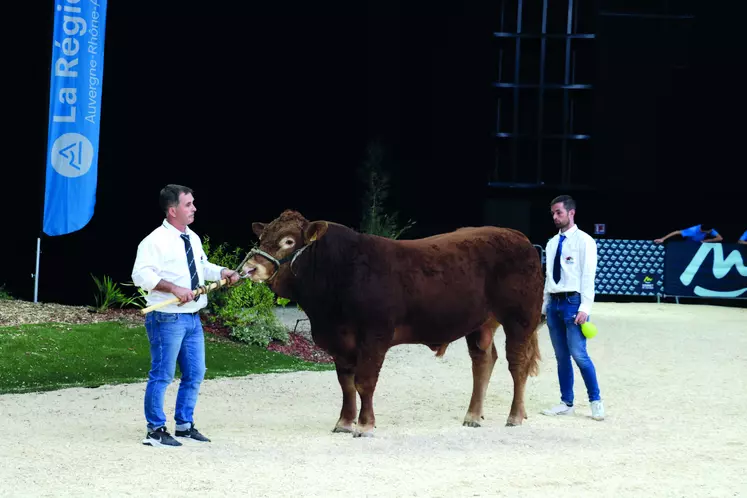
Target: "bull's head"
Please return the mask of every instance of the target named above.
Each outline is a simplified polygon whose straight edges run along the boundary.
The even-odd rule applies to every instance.
[[[269,223],[256,222],[252,224],[252,230],[259,239],[259,248],[250,251],[240,271],[254,282],[263,282],[273,279],[285,266],[292,271],[292,266],[298,256],[315,241],[325,234],[329,224],[324,221],[309,222],[299,212],[286,210],[277,218]]]

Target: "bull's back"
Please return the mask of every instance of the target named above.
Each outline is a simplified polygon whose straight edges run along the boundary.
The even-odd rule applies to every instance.
[[[512,260],[523,260],[537,256],[536,251],[527,237],[519,231],[507,228],[486,226],[484,227],[465,227],[452,232],[421,239],[393,242],[400,245],[400,251],[406,259],[416,266],[418,260],[422,262],[422,269],[426,271],[431,267],[435,269],[454,270],[461,274],[470,274],[474,279],[510,266]]]
[[[434,334],[440,329],[451,335],[455,330],[479,326],[494,309],[499,295],[508,293],[503,289],[504,284],[512,286],[527,276],[518,274],[525,273],[531,276],[541,272],[539,257],[530,241],[520,232],[510,229],[495,227],[469,227],[452,232],[422,239],[386,242],[387,248],[376,253],[387,259],[389,286],[394,291],[389,295],[400,304],[392,307],[400,310],[398,321],[403,321],[417,329],[430,328]]]

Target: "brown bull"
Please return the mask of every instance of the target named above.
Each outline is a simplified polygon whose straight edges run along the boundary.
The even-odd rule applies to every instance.
[[[343,396],[342,410],[333,432],[351,432],[356,436],[372,436],[375,425],[373,396],[381,367],[388,349],[398,344],[424,344],[441,356],[449,343],[465,336],[472,361],[473,392],[463,425],[478,427],[483,416],[483,401],[497,356],[493,339],[497,328],[502,324],[505,330],[508,367],[514,381],[514,395],[506,426],[520,425],[525,417],[524,394],[527,375],[537,375],[540,356],[537,337],[543,297],[543,277],[539,254],[523,233],[511,229],[491,227],[463,228],[453,232],[416,240],[396,240],[359,233],[342,225],[325,221],[308,222],[299,212],[287,210],[271,223],[254,223],[252,227],[260,242],[259,247],[248,254],[242,271],[256,282],[265,282],[277,295],[296,301],[308,315],[314,342],[333,356]],[[361,397],[361,407],[356,429],[357,394]]]

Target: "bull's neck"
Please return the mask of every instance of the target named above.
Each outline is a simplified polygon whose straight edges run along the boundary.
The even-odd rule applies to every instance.
[[[293,266],[293,272],[286,268],[287,288],[282,289],[293,296],[288,298],[299,303],[302,308],[317,305],[326,301],[330,304],[334,301],[336,294],[346,288],[351,277],[352,261],[356,254],[361,235],[353,230],[340,225],[330,224],[325,235],[315,242],[299,256]]]

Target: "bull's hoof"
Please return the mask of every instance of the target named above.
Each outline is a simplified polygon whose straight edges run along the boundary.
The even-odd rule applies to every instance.
[[[353,437],[374,437],[374,433],[375,425],[373,424],[360,424],[357,428],[353,433]]]
[[[353,433],[354,431],[355,430],[351,427],[341,426],[337,426],[331,431],[334,433]]]
[[[470,427],[481,427],[481,423],[475,420],[466,420],[463,422],[463,426]]]
[[[366,432],[357,431],[353,432],[353,437],[355,438],[364,437],[369,438],[374,437],[374,434],[372,430],[370,431],[364,431]]]
[[[522,420],[521,418],[517,419],[509,418],[506,423],[506,427],[512,427],[521,426],[522,424]]]
[[[481,420],[485,419],[484,415],[476,416],[472,414],[468,413],[465,417],[463,422],[463,426],[472,427],[481,427]]]

